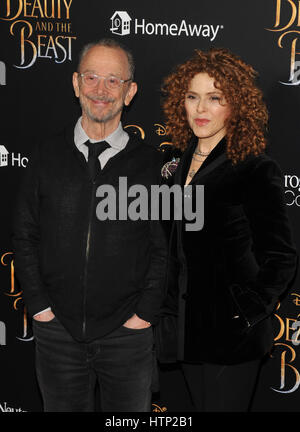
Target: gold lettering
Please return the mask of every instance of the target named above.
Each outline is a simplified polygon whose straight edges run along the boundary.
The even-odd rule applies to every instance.
[[[23,333],[22,337],[18,337],[16,338],[22,341],[27,342],[28,342],[34,339],[34,337],[33,336],[29,337],[27,337],[28,335],[28,325],[27,312],[26,307],[24,307],[23,316]]]
[[[15,286],[14,269],[14,262],[12,259],[10,262],[10,267],[11,273],[10,271],[11,277],[11,286],[10,293],[14,293],[15,291]],[[3,266],[7,266],[8,265],[5,261],[7,256],[10,256],[14,254],[12,252],[8,252],[4,254],[3,254],[1,258],[1,263]]]
[[[55,18],[55,11],[54,0],[52,0],[51,13],[52,14],[48,14],[48,1],[46,0],[44,0],[44,13],[45,17],[50,19],[51,18]]]
[[[140,133],[141,138],[144,139],[145,137],[145,133],[143,129],[139,126],[135,125],[128,125],[124,127],[125,129],[128,128],[132,128],[137,129]],[[132,132],[135,134],[137,134],[137,131]]]
[[[67,23],[61,23],[61,32],[65,33],[67,30]]]
[[[10,0],[7,0],[7,16],[11,15],[10,14]]]
[[[154,126],[158,126],[157,127],[156,131],[157,135],[161,136],[166,135],[166,130],[164,126],[160,124],[154,124]]]
[[[28,34],[27,38],[30,38],[32,34],[33,30],[32,26],[29,22],[25,21],[19,20],[14,22],[11,26],[10,31],[11,34],[14,35],[14,27],[18,22],[23,23],[26,25],[22,27],[21,28],[20,37],[21,47],[21,61],[20,66],[15,66],[18,68],[28,68],[34,64],[36,60],[37,56],[37,50],[34,43],[28,39],[24,38],[26,37],[25,35],[26,27],[27,25]],[[27,43],[32,49],[32,55],[31,62],[27,65],[24,66],[25,60],[25,47]]]
[[[13,20],[18,18],[22,11],[23,7],[23,0],[18,0],[19,5],[19,9],[18,10],[14,16],[10,17],[11,11],[11,7],[10,0],[7,0],[7,8],[6,17],[9,17],[7,18],[0,18],[0,19],[8,21]]]
[[[54,29],[53,23],[49,22],[37,22],[35,28],[36,31],[44,31],[53,32],[53,28]]]
[[[291,44],[290,61],[290,72],[289,83],[285,83],[283,84],[296,85],[300,83],[295,81],[295,73],[296,55],[299,55],[300,53],[296,51],[296,46],[298,39],[298,37],[294,39],[293,40]],[[293,30],[295,31],[288,31],[284,33],[279,37],[278,42],[278,46],[283,49],[282,43],[283,39],[286,35],[294,33],[299,34],[300,34],[300,31],[299,31]]]
[[[278,340],[283,336],[285,328],[285,325],[283,320],[279,315],[275,314],[273,315],[279,320],[280,328],[278,335],[274,338],[274,341]]]
[[[153,412],[166,412],[167,410],[167,408],[165,407],[160,407],[159,405],[152,403],[153,408],[154,407],[152,411]]]
[[[300,306],[300,295],[296,293],[291,293],[291,296],[295,296],[294,300],[293,298],[293,302],[296,306]]]
[[[283,0],[286,2],[291,6],[291,15],[290,19],[286,25],[282,27],[277,29],[281,22],[281,14],[282,0],[277,0],[275,25],[273,29],[267,29],[268,31],[272,31],[276,32],[283,31],[292,26],[295,21],[297,14],[297,7],[294,2],[293,0]],[[299,13],[300,11],[300,3],[299,5]],[[299,17],[298,19],[298,24],[299,22]]]
[[[39,10],[40,16],[42,18],[44,18],[44,16],[42,8],[40,4],[40,0],[35,0],[34,3],[32,10],[32,13],[34,13],[34,10],[37,9]],[[32,17],[37,18],[38,18],[38,16],[32,15],[31,15]]]
[[[15,276],[14,265],[14,261],[12,258],[9,263],[10,265],[10,292],[4,294],[15,299],[13,306],[15,310],[17,301],[21,299],[22,291],[16,293],[15,290]],[[4,254],[3,254],[1,258],[1,264],[4,266],[8,266],[8,264],[6,261],[7,257],[10,256],[12,257],[13,253],[12,252],[8,252]]]
[[[159,147],[161,147],[165,145],[173,145],[172,142],[163,142],[161,143],[160,143]],[[164,150],[166,149],[161,149],[162,152],[166,151]]]
[[[20,300],[22,300],[22,295],[23,291],[15,292],[14,261],[12,258],[9,262],[8,257],[13,257],[13,252],[6,252],[8,253],[4,253],[1,257],[1,264],[4,266],[8,266],[10,263],[11,284],[10,293],[6,293],[4,294],[13,299],[14,299],[13,306],[14,310],[17,310],[17,305]],[[34,338],[32,337],[27,338],[28,331],[27,312],[26,307],[24,307],[23,316],[23,337],[17,339],[24,341],[30,341]]]
[[[16,7],[12,11],[12,5],[11,0],[6,0],[6,9],[5,16],[0,18],[3,20],[10,21],[18,19],[22,13],[24,18],[42,18],[55,19],[55,13],[57,13],[57,20],[62,18],[62,0],[53,0],[19,0],[15,1]],[[70,20],[70,10],[73,0],[63,0],[63,3],[65,10],[66,19]],[[57,12],[55,8],[57,4]]]
[[[24,4],[23,11],[24,11],[23,13],[24,17],[33,17],[33,16],[29,14],[28,16],[27,14],[27,7],[30,6],[31,8],[32,4],[27,1],[29,0],[24,0]]]
[[[279,390],[274,388],[271,389],[275,391],[275,392],[282,393],[291,393],[297,390],[300,384],[300,375],[298,371],[291,363],[293,363],[296,357],[296,353],[294,349],[288,345],[283,343],[278,343],[274,345],[286,347],[288,349],[283,351],[281,354],[281,370],[280,368],[281,373],[280,386]],[[293,371],[293,373],[295,377],[295,383],[294,385],[291,389],[287,390],[282,390],[285,388],[286,382],[286,372],[288,369]],[[288,352],[288,350],[291,352],[291,358],[288,364],[286,357],[286,356]]]
[[[67,1],[68,0],[64,0],[64,2],[66,9],[66,19],[70,19],[70,8],[73,0],[70,0],[69,5]]]
[[[41,50],[42,47],[46,47],[47,45],[43,43],[42,44],[42,39],[48,38],[48,36],[46,35],[40,35],[36,36],[38,37],[38,54],[37,54],[39,58],[50,58],[52,57],[47,55],[48,51],[48,48],[45,55],[42,55]]]

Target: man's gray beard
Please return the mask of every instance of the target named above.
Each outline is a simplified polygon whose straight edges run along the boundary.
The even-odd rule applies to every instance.
[[[94,122],[101,124],[105,123],[111,120],[120,113],[123,109],[124,104],[121,106],[119,108],[116,112],[109,111],[104,117],[100,118],[96,117],[89,109],[81,100],[79,97],[80,104],[83,112],[84,111],[85,112],[88,118]]]

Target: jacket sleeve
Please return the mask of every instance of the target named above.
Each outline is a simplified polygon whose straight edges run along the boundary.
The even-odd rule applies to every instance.
[[[160,308],[164,298],[164,283],[166,275],[167,255],[167,242],[166,235],[160,220],[151,220],[151,214],[150,216],[150,264],[145,278],[144,285],[136,310],[136,314],[141,318],[155,325],[158,321],[159,317]],[[155,171],[157,171],[156,179],[155,183],[159,185],[161,182],[160,172],[162,164],[162,159],[159,152],[155,159]]]
[[[249,222],[252,235],[254,253],[258,263],[259,269],[255,279],[250,281],[243,286],[235,285],[231,287],[233,298],[239,311],[243,317],[248,328],[262,320],[273,312],[281,295],[285,294],[295,277],[298,258],[292,239],[291,232],[285,203],[281,172],[276,162],[266,157],[257,160],[255,166],[251,169],[244,188],[244,210]]]
[[[16,276],[20,283],[23,291],[24,298],[29,314],[33,315],[49,307],[49,302],[44,291],[39,266],[40,229],[39,228],[39,209],[40,205],[39,186],[39,150],[37,146],[33,154],[21,180],[14,211],[13,230],[13,239],[12,237],[14,256],[14,261]]]

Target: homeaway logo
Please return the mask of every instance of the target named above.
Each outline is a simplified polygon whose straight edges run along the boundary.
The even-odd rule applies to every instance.
[[[14,154],[16,153],[11,153],[11,157],[9,159],[9,154],[10,154],[4,145],[0,145],[0,167],[8,167],[6,166],[10,165],[13,167],[19,167],[26,168],[28,162],[28,158],[27,157],[23,157],[20,153]]]
[[[113,34],[121,35],[125,35],[130,34],[130,25],[131,19],[127,12],[125,11],[116,11],[111,18],[112,23],[111,24],[111,29],[110,29]]]
[[[131,33],[131,21],[133,21],[132,30],[134,34],[178,37],[182,36],[189,37],[199,37],[208,38],[211,42],[215,40],[220,30],[224,28],[224,25],[197,24],[188,22],[184,19],[177,23],[156,23],[150,22],[145,19],[132,19],[126,11],[116,11],[111,17],[111,32],[118,35],[127,35]]]
[[[5,146],[4,145],[0,145],[0,167],[8,166],[8,157],[9,153]]]

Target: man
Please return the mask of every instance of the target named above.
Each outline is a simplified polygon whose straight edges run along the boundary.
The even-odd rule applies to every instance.
[[[137,90],[137,85],[133,80],[134,65],[131,54],[115,41],[106,39],[83,48],[78,69],[73,76],[73,87],[82,107],[82,116],[75,125],[38,146],[22,185],[15,214],[14,233],[15,266],[29,314],[33,316],[33,330],[36,342],[36,369],[46,411],[91,411],[95,409],[94,394],[95,384],[99,383],[102,411],[149,411],[151,404],[151,388],[153,369],[153,339],[152,326],[156,321],[162,298],[162,286],[165,270],[166,253],[164,237],[158,222],[147,220],[98,220],[96,214],[97,199],[96,192],[99,185],[110,184],[118,193],[119,177],[126,177],[129,186],[139,184],[148,187],[159,182],[160,156],[155,149],[125,132],[120,122],[123,106],[129,105]]]

